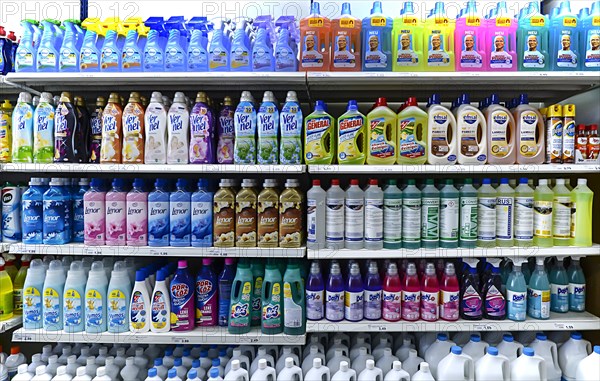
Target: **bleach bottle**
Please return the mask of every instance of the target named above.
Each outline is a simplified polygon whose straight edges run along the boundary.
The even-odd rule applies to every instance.
[[[425,21],[425,26],[423,36],[423,45],[426,50],[425,55],[425,61],[427,66],[427,70],[438,71],[455,71],[454,38],[455,21],[448,18],[445,11],[444,2],[436,2],[434,11],[431,14]]]
[[[552,16],[550,22],[550,52],[551,70],[564,71],[573,71],[581,69],[582,56],[580,55],[578,43],[580,32],[578,15],[571,11],[569,0],[565,0],[560,3],[558,13]]]
[[[483,71],[487,69],[484,63],[486,40],[486,29],[485,20],[482,20],[477,10],[475,1],[467,1],[467,7],[462,16],[456,19],[455,40],[456,71]]]
[[[265,275],[262,285],[261,293],[262,309],[261,332],[265,334],[275,334],[282,333],[284,329],[282,295],[283,279],[279,270],[278,266],[271,264],[266,264]],[[307,297],[309,292],[307,289]],[[322,300],[322,292],[321,297]]]
[[[347,107],[347,111],[337,119],[337,134],[336,138],[338,146],[337,151],[339,164],[349,164],[364,165],[367,152],[367,126],[365,117],[358,109],[358,105],[356,100],[350,100]]]
[[[410,96],[402,110],[398,115],[397,136],[397,145],[398,149],[397,164],[410,164],[415,165],[420,164],[424,164],[427,160],[429,148],[427,144],[428,138],[428,117],[427,113],[418,107],[417,99]]]
[[[279,155],[278,148],[278,142],[279,120],[280,122],[278,107],[274,94],[270,91],[265,91],[262,102],[258,110],[257,117],[257,130],[258,134],[257,149],[257,164],[277,164]]]
[[[458,151],[458,164],[485,164],[487,160],[487,126],[485,116],[475,107],[470,104],[470,99],[468,94],[463,94],[461,98],[461,103],[456,111],[457,129],[457,140],[460,145]]]
[[[550,315],[551,299],[551,288],[544,264],[544,259],[539,256],[536,260],[536,267],[531,276],[528,287],[527,310],[527,314],[534,319],[549,319]]]
[[[189,331],[193,329],[195,325],[195,317],[194,296],[195,284],[187,269],[187,261],[181,259],[178,263],[178,269],[170,284],[171,314],[171,329],[174,331]]]
[[[168,282],[168,277],[167,270],[161,269],[156,272],[156,280],[154,288],[151,295],[151,319],[150,332],[168,332],[171,328],[171,304],[169,287]]]
[[[375,108],[366,116],[366,123],[369,129],[366,137],[367,143],[367,164],[394,164],[398,156],[398,132],[396,126],[396,114],[388,107],[386,98],[378,98]]]
[[[148,332],[150,327],[150,321],[149,316],[151,313],[151,306],[150,293],[146,281],[147,275],[144,269],[136,271],[135,277],[135,283],[130,297],[128,314],[129,330],[134,333],[141,332]]]
[[[392,48],[391,37],[393,25],[393,20],[385,15],[382,10],[382,5],[381,1],[375,1],[371,10],[371,15],[363,19],[362,24],[362,71],[391,71],[392,65],[392,59],[391,50]]]
[[[42,312],[43,320],[43,328],[47,331],[59,331],[63,329],[63,315],[65,275],[61,261],[57,260],[53,260],[50,264],[48,268],[43,286],[43,308]],[[40,300],[40,304],[42,304],[42,300]]]
[[[253,275],[248,263],[240,262],[237,267],[237,271],[231,287],[231,300],[229,310],[229,321],[228,330],[230,334],[244,334],[249,332],[251,328],[251,300],[253,292]]]
[[[275,59],[272,46],[269,39],[269,34],[267,30],[263,25],[258,30],[252,51],[252,56],[251,61],[252,67],[251,71],[261,72],[268,71],[272,72],[275,71]]]
[[[533,1],[529,3],[529,7],[526,15],[518,20],[517,39],[518,45],[517,50],[518,56],[519,70],[525,71],[538,70],[548,70],[550,64],[549,57],[549,24],[547,16],[540,13],[538,2]]]
[[[430,164],[456,164],[458,143],[457,138],[457,123],[452,111],[441,105],[440,94],[433,94],[429,102],[429,107],[427,111],[429,131],[428,136],[428,147],[427,162]]]
[[[249,91],[243,91],[240,100],[240,102],[235,110],[234,119],[235,140],[234,147],[234,164],[256,164],[256,140],[257,118],[256,110],[254,106],[254,99]]]
[[[330,67],[330,37],[331,21],[320,14],[320,6],[318,2],[311,3],[311,10],[310,15],[300,20],[301,47],[300,60],[300,71],[323,71]]]
[[[582,62],[581,66],[583,70],[599,70],[600,66],[600,2],[595,1],[592,5],[589,15],[582,17],[579,22],[581,26],[580,34],[582,34],[580,38],[581,44],[580,51],[582,55]]]
[[[285,102],[279,115],[280,119],[279,124],[280,130],[279,164],[301,164],[303,155],[302,150],[302,136],[303,114],[295,91],[288,91]]]
[[[320,266],[318,261],[313,261],[310,266],[310,270],[306,284],[306,292],[305,296],[307,315],[307,319],[316,321],[321,320],[325,317],[325,288],[321,271]]]
[[[499,1],[497,5],[495,16],[487,20],[486,66],[487,70],[494,71],[517,71],[517,39],[517,20],[509,15],[505,1]]]
[[[315,108],[313,112],[305,118],[304,124],[305,164],[331,164],[335,155],[335,147],[333,138],[335,119],[327,113],[327,107],[324,101],[318,100],[315,104]]]
[[[23,327],[26,329],[39,329],[43,327],[44,290],[44,284],[46,271],[45,267],[40,259],[35,259],[31,261],[25,280],[23,287]]]
[[[344,319],[344,310],[345,306],[344,301],[344,297],[345,293],[344,288],[344,282],[339,263],[333,261],[330,266],[329,277],[325,287],[325,316],[327,320],[334,322],[340,321]]]
[[[81,261],[73,261],[71,265],[66,277],[63,300],[64,300],[63,312],[64,322],[64,328],[65,332],[82,332],[84,329],[86,304],[85,302],[86,275]]]
[[[285,335],[302,335],[306,332],[305,307],[304,283],[301,275],[299,266],[293,263],[289,263],[283,277],[283,281],[284,331]]]
[[[106,331],[107,325],[107,292],[108,282],[105,270],[101,261],[97,261],[93,263],[88,275],[88,278],[85,291],[85,327],[86,333],[101,333]]]
[[[400,72],[425,71],[425,64],[423,46],[423,23],[421,18],[415,11],[415,3],[411,1],[405,1],[399,17],[394,19],[393,24],[392,42],[393,46],[392,50],[393,54],[393,71]]]
[[[341,15],[332,20],[332,57],[330,71],[360,71],[362,59],[361,50],[361,41],[360,39],[362,24],[361,20],[351,15],[350,3],[343,3],[342,8]]]

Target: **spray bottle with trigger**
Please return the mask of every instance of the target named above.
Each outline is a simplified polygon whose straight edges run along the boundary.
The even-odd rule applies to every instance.
[[[487,262],[492,265],[492,271],[482,288],[482,298],[484,302],[483,312],[485,319],[498,320],[504,320],[506,317],[506,300],[501,291],[502,281],[499,266],[500,266],[501,258],[487,258]]]
[[[478,320],[482,319],[482,297],[480,291],[480,282],[477,270],[479,259],[475,258],[465,258],[463,260],[468,266],[462,277],[460,297],[460,314],[462,319],[469,320]]]

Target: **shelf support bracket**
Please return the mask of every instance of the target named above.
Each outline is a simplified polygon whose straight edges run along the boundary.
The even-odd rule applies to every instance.
[[[34,95],[40,96],[41,92],[30,87],[21,84],[15,83],[9,80],[4,77],[2,77],[2,83],[7,84],[8,86],[32,93]]]

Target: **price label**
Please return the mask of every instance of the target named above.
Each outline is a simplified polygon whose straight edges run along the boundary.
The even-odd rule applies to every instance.
[[[33,336],[29,334],[19,333],[21,332],[15,332],[13,335],[13,341],[29,342],[33,342],[34,340]]]
[[[239,336],[241,337],[237,338],[240,343],[255,343],[259,342],[259,339],[254,337],[249,337]]]
[[[573,324],[563,323],[556,323],[554,324],[555,328],[556,328],[560,330],[571,330],[575,329],[574,325]]]
[[[369,324],[368,326],[369,330],[374,331],[380,331],[380,332],[389,330],[387,329],[389,328],[385,325],[377,324]]]
[[[155,256],[167,256],[168,254],[169,253],[165,250],[150,249],[150,255]]]
[[[227,251],[223,250],[215,249],[213,250],[212,250],[210,254],[213,256],[218,257],[225,257],[228,255]]]
[[[172,343],[179,344],[183,344],[190,343],[190,339],[189,338],[181,337],[172,337]]]
[[[96,255],[102,255],[102,249],[97,247],[86,247],[84,250],[84,254],[87,255],[95,256]]]
[[[477,331],[491,331],[494,329],[491,325],[483,324],[481,325],[474,325],[474,330]]]

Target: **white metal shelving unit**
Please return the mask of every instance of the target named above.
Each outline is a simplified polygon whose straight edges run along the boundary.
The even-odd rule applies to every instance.
[[[562,174],[566,175],[573,174],[591,174],[600,173],[600,163],[597,165],[550,165],[546,164],[538,165],[434,165],[308,165],[308,173],[331,175],[338,174],[446,174],[450,175],[501,174]]]
[[[12,329],[21,325],[22,321],[22,316],[18,315],[16,315],[11,318],[3,321],[0,321],[0,334]]]

